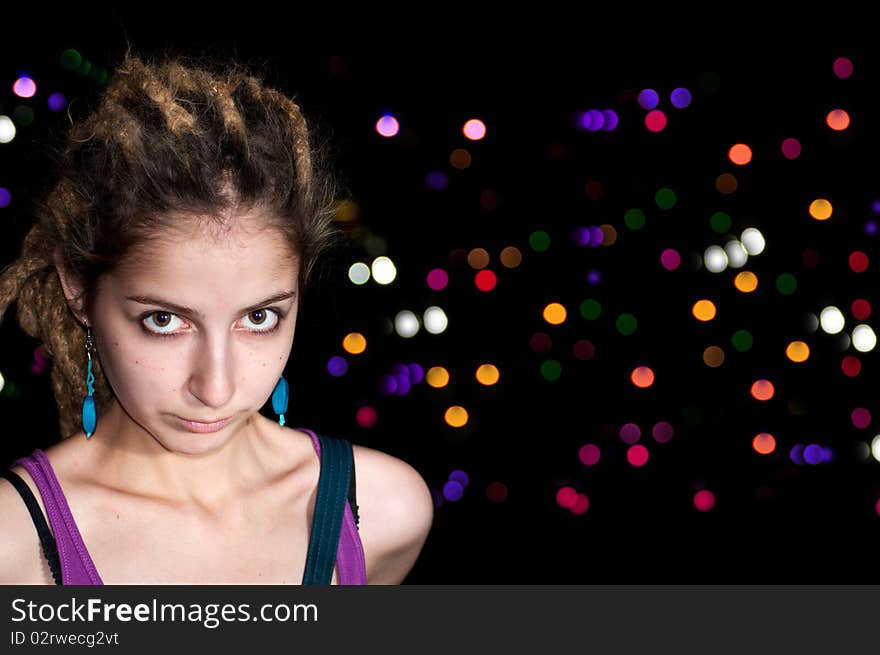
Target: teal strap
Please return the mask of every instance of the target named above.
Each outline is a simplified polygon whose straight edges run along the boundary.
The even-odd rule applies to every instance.
[[[330,585],[335,564],[346,499],[350,484],[353,456],[351,443],[343,439],[318,435],[321,451],[321,466],[316,503],[303,581],[302,585]]]

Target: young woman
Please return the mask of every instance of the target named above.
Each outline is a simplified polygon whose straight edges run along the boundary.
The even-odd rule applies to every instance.
[[[1,483],[0,584],[398,584],[407,576],[425,542],[434,515],[431,494],[420,475],[409,464],[381,452],[283,424],[288,385],[282,374],[292,348],[298,309],[317,260],[342,235],[333,222],[334,183],[297,104],[237,65],[215,66],[173,56],[151,62],[128,51],[92,115],[70,128],[56,185],[37,207],[38,219],[24,241],[21,257],[0,274],[0,317],[15,300],[22,329],[42,341],[53,358],[52,383],[61,421],[61,442],[14,462]],[[271,396],[278,420],[270,420],[258,412]]]

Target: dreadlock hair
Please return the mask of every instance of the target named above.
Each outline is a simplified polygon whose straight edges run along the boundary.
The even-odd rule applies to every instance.
[[[72,118],[65,142],[53,152],[59,171],[47,193],[33,202],[34,223],[24,239],[20,257],[0,271],[0,318],[15,301],[19,325],[29,335],[39,339],[52,362],[51,384],[58,407],[61,437],[67,437],[79,430],[81,403],[86,393],[85,331],[64,297],[55,261],[56,249],[66,271],[81,284],[83,307],[88,315],[100,275],[113,271],[132,249],[192,219],[228,228],[237,215],[256,209],[281,233],[299,260],[298,306],[320,256],[339,243],[344,232],[334,221],[339,184],[325,163],[327,152],[311,143],[309,127],[297,102],[269,86],[241,63],[163,53],[152,59],[133,54],[129,46],[94,111],[76,124]],[[114,398],[97,356],[93,361],[95,398],[99,413]]]

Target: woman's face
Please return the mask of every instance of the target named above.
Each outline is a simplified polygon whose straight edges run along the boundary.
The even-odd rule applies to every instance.
[[[218,234],[194,225],[137,248],[115,272],[101,277],[93,306],[93,339],[104,371],[116,397],[128,415],[169,451],[191,454],[210,452],[225,444],[267,400],[282,373],[292,347],[296,321],[298,262],[277,230],[263,229],[257,219],[239,220],[230,232]],[[181,419],[206,423],[230,418],[225,427],[211,433],[198,433],[186,428]]]

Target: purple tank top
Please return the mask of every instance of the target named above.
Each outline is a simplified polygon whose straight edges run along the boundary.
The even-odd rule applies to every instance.
[[[92,560],[74,520],[63,492],[48,459],[42,450],[36,449],[31,456],[18,459],[15,463],[24,467],[35,481],[47,512],[50,526],[56,541],[62,576],[62,584],[67,585],[103,585],[102,580]],[[365,559],[362,544],[350,505],[346,499],[338,546],[336,563],[340,585],[366,585]],[[320,460],[320,443],[315,432],[306,428],[297,428],[309,434]]]

